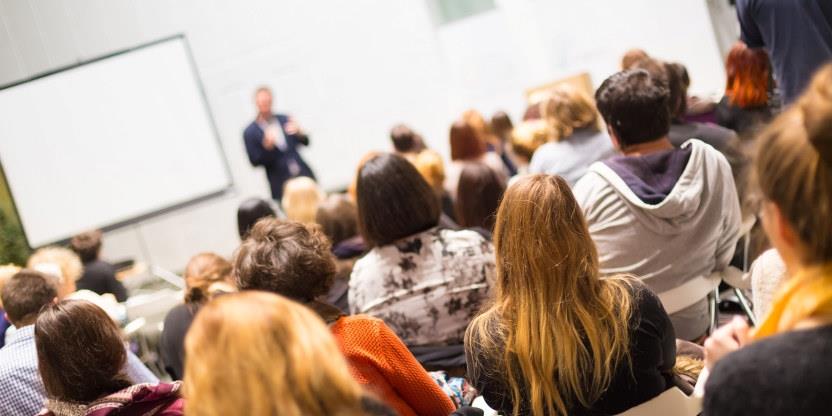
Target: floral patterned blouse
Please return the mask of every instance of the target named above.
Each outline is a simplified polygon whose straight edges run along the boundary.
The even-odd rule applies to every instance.
[[[365,314],[384,320],[408,346],[461,345],[467,325],[478,312],[489,295],[495,273],[495,258],[492,244],[473,231],[459,231],[433,228],[389,245],[374,248],[355,263],[349,284],[349,303],[352,314]]]

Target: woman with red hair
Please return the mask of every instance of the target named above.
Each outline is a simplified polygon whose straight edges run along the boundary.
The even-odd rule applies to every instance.
[[[730,51],[726,61],[726,71],[727,79],[725,95],[716,108],[716,116],[718,124],[731,129],[740,134],[750,133],[756,128],[768,121],[772,116],[772,108],[770,104],[769,94],[772,85],[771,66],[766,52],[762,49],[750,49],[743,42],[737,42]]]

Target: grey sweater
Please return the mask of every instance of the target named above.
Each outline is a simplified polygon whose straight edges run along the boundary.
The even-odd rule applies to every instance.
[[[666,185],[666,172],[661,169],[672,170],[675,166],[645,163],[658,171],[634,172],[625,180],[610,165],[599,162],[592,165],[587,173],[575,186],[574,193],[585,214],[591,235],[598,249],[602,272],[606,274],[628,273],[639,277],[659,295],[698,277],[704,277],[727,266],[734,252],[741,224],[741,214],[736,189],[729,164],[723,155],[712,147],[693,138],[682,146],[682,151],[689,149],[690,154],[687,162],[667,189],[652,190],[650,202],[646,202],[634,191],[632,177],[641,175],[644,182],[640,185],[655,183]],[[701,310],[697,322],[684,322],[685,314],[671,314],[678,337],[688,339],[700,335],[695,333],[703,329]],[[635,189],[640,194],[644,194],[643,189]]]

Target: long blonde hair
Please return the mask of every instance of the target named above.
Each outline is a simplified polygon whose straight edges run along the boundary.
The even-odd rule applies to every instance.
[[[632,298],[629,279],[616,277],[600,279],[597,253],[582,213],[567,183],[560,176],[532,175],[520,179],[507,190],[498,211],[494,235],[497,271],[495,303],[472,322],[466,334],[466,348],[476,350],[475,361],[469,370],[478,379],[476,357],[485,357],[498,364],[493,377],[503,378],[510,388],[514,415],[520,414],[522,406],[534,415],[564,415],[575,406],[591,407],[609,386],[617,368],[629,359],[629,321]]]
[[[274,294],[263,292],[248,291],[223,296],[213,300],[201,309],[189,331],[185,341],[186,361],[184,382],[187,414],[199,416],[222,416],[235,414],[253,416],[326,416],[330,415],[345,416],[362,415],[361,405],[362,389],[353,379],[332,335],[322,320],[306,307]]]

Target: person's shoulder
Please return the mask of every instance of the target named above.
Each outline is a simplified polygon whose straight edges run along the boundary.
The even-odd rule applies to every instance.
[[[85,272],[89,272],[97,274],[101,274],[114,275],[116,271],[115,267],[109,263],[102,260],[94,260],[94,261],[84,264],[84,268]]]
[[[457,249],[478,248],[485,252],[490,252],[493,244],[476,231],[469,229],[454,230],[450,229],[436,229],[436,238],[434,241],[449,249]]]

